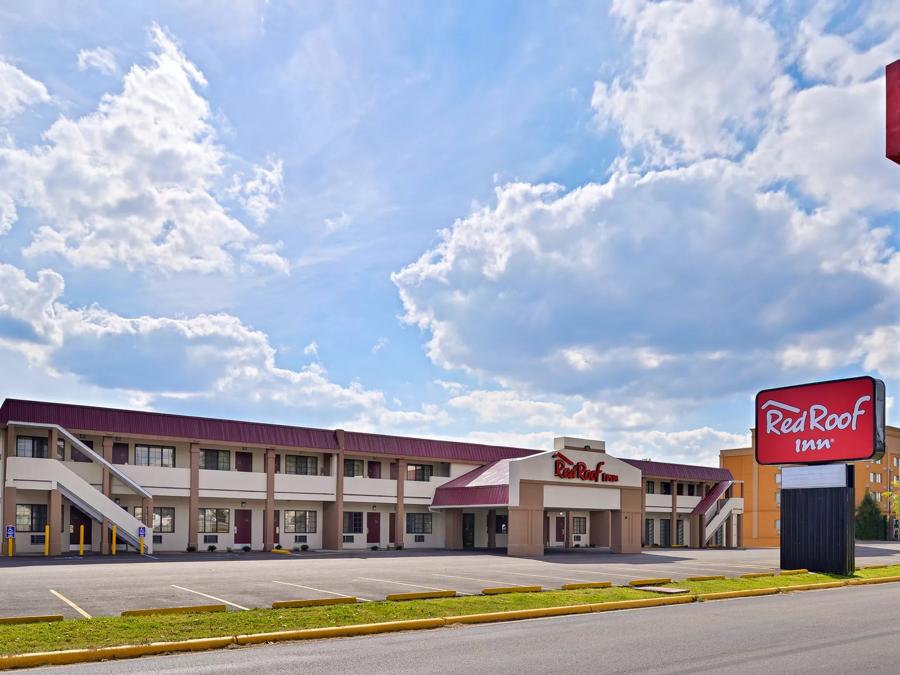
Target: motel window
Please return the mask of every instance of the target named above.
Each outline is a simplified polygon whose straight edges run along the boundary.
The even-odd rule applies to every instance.
[[[230,513],[229,509],[208,508],[202,508],[198,510],[198,532],[203,533],[230,533]]]
[[[880,484],[882,483],[882,475],[883,474],[879,473],[877,474],[876,475],[876,482]]]
[[[429,464],[409,464],[407,467],[407,474],[406,479],[412,481],[421,481],[425,482],[429,481],[433,473],[433,466]]]
[[[343,532],[346,534],[355,534],[363,532],[363,516],[362,512],[344,512],[343,517]]]
[[[687,495],[692,497],[696,495],[695,491],[696,487],[694,484],[688,484],[687,487]]]
[[[676,492],[677,496],[683,496],[684,494],[684,484],[682,483],[677,483],[676,486]]]
[[[655,485],[654,481],[647,481],[646,484],[646,494],[655,494]]]
[[[365,462],[362,460],[345,458],[344,463],[344,477],[362,477],[365,473]]]
[[[672,495],[671,488],[671,483],[667,481],[661,481],[660,484],[661,489],[659,494],[666,495]]]
[[[318,475],[318,458],[314,456],[285,455],[285,473],[299,475]]]
[[[450,477],[450,463],[436,463],[434,467],[433,475],[437,477]]]
[[[286,533],[315,533],[317,526],[317,511],[292,510],[284,511],[284,528]]]
[[[175,530],[175,506],[153,506],[153,534],[172,534]],[[134,517],[144,523],[144,509],[139,506],[134,506]]]
[[[48,439],[44,438],[24,436],[17,436],[16,443],[16,456],[21,457],[47,458],[48,454]]]
[[[16,526],[17,532],[38,532],[43,533],[47,522],[47,506],[36,504],[16,504]]]
[[[432,534],[432,513],[406,513],[406,525],[408,534]]]
[[[900,458],[899,458],[895,456],[895,457],[892,458],[894,468],[900,466]]]
[[[781,482],[781,476],[780,472],[777,472],[775,475],[775,480],[776,484],[780,484]]]
[[[63,439],[57,439],[57,447],[56,451],[58,460],[63,461],[65,460],[65,454],[66,444]]]
[[[92,461],[90,457],[82,452],[73,444],[71,448],[71,457],[73,462],[90,462]],[[94,446],[91,440],[82,440],[80,442],[87,447],[92,450]]]
[[[583,535],[587,534],[587,517],[576,517],[578,516],[572,518],[572,531],[574,535]]]
[[[507,534],[508,530],[508,515],[496,515],[495,518],[495,534]]]
[[[780,519],[776,519],[775,522],[775,527],[776,531],[780,532],[781,527],[781,523]]]
[[[875,474],[871,472],[870,471],[869,477],[869,481],[870,483],[874,483],[875,481]]]
[[[171,468],[175,466],[175,448],[166,446],[135,445],[135,465],[164,467]]]
[[[780,505],[781,503],[781,492],[780,490],[775,492],[775,500],[776,504]]]
[[[211,470],[229,471],[231,467],[231,455],[230,451],[224,450],[215,450],[201,449],[201,456],[200,469]]]

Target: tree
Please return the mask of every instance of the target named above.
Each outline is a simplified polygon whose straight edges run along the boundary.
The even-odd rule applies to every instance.
[[[856,513],[856,538],[863,540],[877,540],[882,539],[883,533],[883,517],[879,506],[870,492],[866,492],[865,496],[857,508]]]

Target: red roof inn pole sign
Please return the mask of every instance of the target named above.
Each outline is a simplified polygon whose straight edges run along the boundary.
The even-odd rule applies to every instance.
[[[756,457],[759,464],[773,465],[788,464],[811,464],[879,459],[884,451],[885,427],[885,390],[883,382],[870,377],[850,378],[760,391],[756,398]]]
[[[900,60],[891,63],[886,68],[886,157],[900,164]]]

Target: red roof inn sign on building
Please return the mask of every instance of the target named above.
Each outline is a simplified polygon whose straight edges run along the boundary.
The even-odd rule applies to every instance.
[[[554,476],[564,479],[573,479],[591,482],[618,482],[619,478],[617,474],[606,473],[602,468],[605,463],[604,461],[598,461],[594,469],[589,469],[587,464],[583,461],[575,462],[561,452],[558,451],[553,454],[554,464]]]
[[[760,391],[756,398],[756,456],[758,463],[771,465],[846,462],[880,459],[884,451],[885,389],[883,382],[870,377],[850,378]]]

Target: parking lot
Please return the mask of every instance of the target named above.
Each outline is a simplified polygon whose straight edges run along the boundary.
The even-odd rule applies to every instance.
[[[722,574],[728,576],[778,570],[778,549],[724,550],[659,549],[628,556],[588,549],[552,552],[540,559],[511,558],[498,553],[431,551],[278,554],[165,554],[152,557],[122,556],[48,559],[38,558],[0,559],[0,615],[61,614],[68,618],[115,615],[126,609],[220,603],[235,611],[271,606],[272,601],[354,596],[361,601],[381,600],[389,593],[450,589],[462,594],[475,594],[489,586],[538,585],[553,589],[570,582],[607,581],[620,585],[637,578],[666,577],[677,580],[690,576]],[[858,566],[900,563],[900,543],[866,543],[856,545]]]

